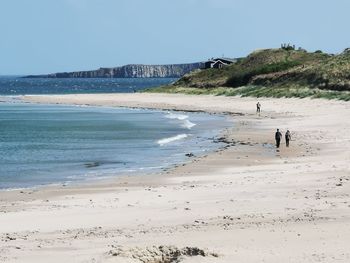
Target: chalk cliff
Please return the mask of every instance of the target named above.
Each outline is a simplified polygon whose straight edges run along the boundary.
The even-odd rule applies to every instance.
[[[199,62],[199,63],[180,64],[160,65],[149,65],[135,64],[127,65],[119,67],[107,68],[101,68],[96,70],[86,71],[66,72],[49,74],[47,75],[35,75],[25,76],[28,78],[178,78],[192,71],[203,67],[203,63]]]

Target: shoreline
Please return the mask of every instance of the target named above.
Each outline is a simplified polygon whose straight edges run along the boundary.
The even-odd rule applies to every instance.
[[[97,105],[75,104],[71,104],[61,103],[62,106],[99,108],[112,109],[143,110],[148,111],[168,113],[174,112],[179,113],[196,113],[201,114],[227,116],[223,121],[227,123],[230,127],[223,127],[216,133],[212,139],[208,140],[209,144],[219,143],[223,144],[212,149],[208,149],[199,155],[194,155],[188,158],[185,158],[181,161],[157,168],[156,170],[152,170],[148,172],[137,171],[106,176],[98,177],[87,179],[82,179],[75,181],[66,181],[56,182],[49,184],[42,184],[25,187],[7,188],[0,189],[0,193],[13,192],[17,193],[26,191],[33,193],[40,191],[44,191],[60,189],[79,189],[88,188],[92,185],[99,185],[100,187],[111,184],[118,179],[123,180],[131,176],[141,177],[144,176],[159,177],[171,170],[173,170],[180,166],[184,166],[189,164],[202,157],[217,151],[220,151],[227,147],[230,143],[225,140],[224,137],[225,130],[229,129],[232,126],[233,120],[231,114],[221,113],[213,113],[209,112],[192,110],[193,111],[184,111],[180,109],[174,110],[169,109],[153,108],[118,106]],[[22,96],[18,96],[15,101],[9,99],[9,103],[18,103],[52,105],[57,105],[57,103],[28,102]],[[14,98],[14,96],[0,96],[0,101],[5,103],[8,101],[2,101],[3,97]],[[170,139],[168,138],[163,138],[161,140]],[[38,96],[36,95],[27,95],[30,96]],[[188,153],[192,155],[192,152]]]
[[[150,175],[134,178],[130,176],[106,185],[90,185],[83,189],[53,189],[15,195],[7,198],[1,194],[0,238],[1,246],[0,260],[7,262],[44,262],[47,254],[54,255],[53,262],[72,259],[76,262],[139,262],[159,255],[165,252],[158,246],[181,249],[185,247],[198,248],[205,256],[195,257],[184,254],[185,262],[291,262],[349,262],[350,256],[346,245],[350,240],[350,214],[349,151],[350,139],[347,134],[350,121],[343,117],[350,113],[350,104],[345,102],[303,99],[259,99],[262,106],[262,116],[255,116],[255,104],[257,99],[249,98],[155,94],[91,94],[93,95],[25,96],[25,100],[49,103],[87,104],[116,106],[152,107],[156,109],[191,109],[220,113],[239,113],[235,118],[237,124],[228,130],[226,139],[232,144],[228,147],[158,175]],[[290,148],[282,147],[278,153],[272,146],[275,128],[290,129],[293,135]]]

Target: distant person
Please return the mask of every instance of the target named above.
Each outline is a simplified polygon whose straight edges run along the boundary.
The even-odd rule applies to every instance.
[[[256,105],[257,109],[257,113],[261,114],[260,113],[261,109],[261,104],[258,102]]]
[[[285,134],[286,147],[289,147],[289,142],[291,139],[291,134],[289,130],[287,130],[287,132]]]
[[[280,143],[282,136],[281,132],[280,132],[278,128],[275,134],[276,146],[276,148],[279,148],[280,147]]]

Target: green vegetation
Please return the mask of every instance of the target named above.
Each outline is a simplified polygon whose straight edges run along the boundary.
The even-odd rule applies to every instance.
[[[304,51],[280,49],[269,49],[256,51],[244,58],[239,59],[236,64],[232,64],[221,69],[213,69],[199,70],[186,75],[174,84],[174,86],[205,88],[210,88],[222,86],[231,87],[237,87],[249,84],[253,84],[255,77],[275,73],[284,72],[296,68],[300,68],[306,65],[319,62],[327,59],[330,55],[317,53],[308,53]]]
[[[233,96],[238,95],[242,96],[269,97],[295,97],[302,98],[307,97],[349,100],[350,84],[350,49],[347,49],[342,53],[338,55],[329,55],[319,50],[315,52],[307,52],[300,48],[296,51],[294,46],[285,45],[281,49],[269,49],[256,51],[244,58],[238,59],[236,63],[226,66],[221,69],[212,69],[198,70],[186,75],[175,83],[171,85],[150,90],[147,92],[161,92],[195,94],[207,94]]]
[[[229,88],[225,87],[211,88],[195,88],[181,87],[163,86],[146,90],[145,92],[150,93],[167,93],[176,94],[199,95],[229,96],[256,97],[293,98],[291,97],[300,98],[305,98],[307,97],[314,98],[335,99],[347,101],[350,101],[350,91],[334,91],[317,89],[313,89],[308,87],[292,86],[287,88],[285,87],[270,87],[250,86],[246,86],[238,88]]]
[[[226,86],[233,87],[238,87],[246,85],[251,81],[253,77],[259,75],[266,74],[283,71],[300,65],[301,63],[298,61],[282,61],[284,62],[279,62],[271,64],[261,65],[255,68],[241,70],[241,71],[238,70],[232,74],[226,82]]]

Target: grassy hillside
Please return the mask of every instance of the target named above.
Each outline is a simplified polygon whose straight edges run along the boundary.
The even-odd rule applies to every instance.
[[[152,91],[177,92],[195,94],[202,94],[258,96],[272,96],[279,97],[284,96],[303,97],[308,96],[348,99],[350,90],[350,50],[346,50],[342,54],[334,56],[320,52],[309,53],[303,50],[269,49],[254,52],[244,58],[239,59],[237,63],[225,67],[221,69],[211,69],[199,70],[186,75],[175,83],[169,86],[159,88]]]
[[[321,60],[310,63],[306,63],[301,66],[291,68],[289,70],[277,72],[273,74],[257,75],[250,80],[250,84],[264,86],[276,86],[281,87],[296,86],[296,85],[304,87],[316,88],[325,90],[346,91],[350,91],[350,51],[346,51],[341,54],[336,56],[328,56]]]
[[[329,58],[329,55],[321,53],[309,53],[301,51],[278,49],[270,49],[266,50],[262,50],[256,51],[249,55],[245,58],[239,59],[237,63],[233,64],[222,69],[212,69],[200,70],[184,76],[179,81],[175,83],[175,86],[205,88],[222,86],[233,87],[239,87],[249,84],[253,79],[256,76],[279,72],[283,72],[293,68],[319,63]]]

